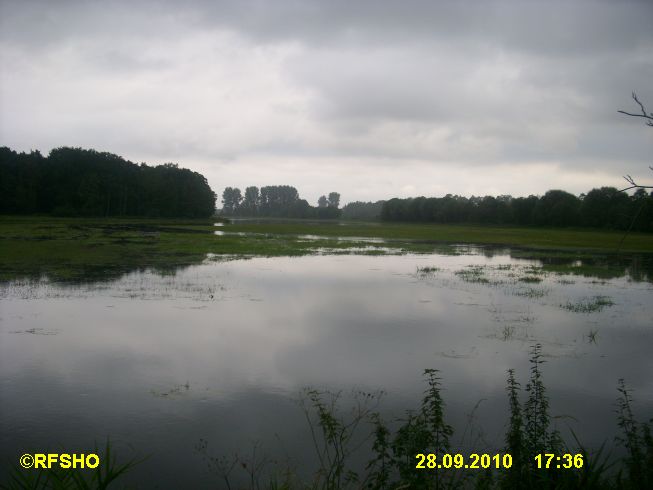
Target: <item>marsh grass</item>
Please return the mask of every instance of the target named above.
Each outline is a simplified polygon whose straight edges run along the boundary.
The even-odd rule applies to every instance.
[[[229,225],[234,231],[288,234],[310,234],[345,237],[347,236],[376,237],[392,240],[409,240],[433,245],[438,243],[469,244],[486,244],[531,247],[536,250],[522,250],[523,257],[531,257],[537,255],[538,249],[546,249],[545,256],[553,249],[563,257],[575,257],[580,249],[595,250],[615,250],[623,233],[607,231],[511,227],[378,222],[351,222],[347,221],[315,223],[298,220],[286,220],[282,223],[271,220],[260,220],[259,222],[243,221]],[[653,242],[649,234],[637,233],[628,236],[625,246],[631,251],[653,251]]]
[[[433,266],[425,266],[423,267],[417,267],[416,272],[416,276],[419,278],[426,278],[434,276],[438,272],[442,271],[442,268]]]
[[[525,289],[520,289],[513,292],[517,296],[533,299],[541,298],[549,294],[549,290],[544,288],[529,288]]]
[[[570,275],[588,277],[594,277],[604,279],[612,279],[624,276],[624,267],[617,264],[610,264],[609,262],[597,264],[592,261],[579,261],[568,264],[543,264],[543,271],[558,275]]]
[[[640,280],[652,277],[650,261],[639,262],[629,259],[612,266],[583,259],[579,266],[573,257],[592,257],[588,250],[610,250],[621,238],[620,233],[587,231],[438,225],[420,224],[328,222],[318,224],[299,220],[276,223],[271,221],[222,223],[219,229],[224,235],[216,236],[215,220],[100,219],[0,216],[0,281],[14,280],[23,277],[38,278],[46,275],[56,282],[110,279],[135,270],[152,269],[163,272],[200,263],[210,254],[227,257],[276,256],[297,256],[320,253],[358,253],[368,255],[395,253],[435,253],[449,255],[469,254],[472,248],[480,246],[490,257],[496,244],[530,248],[509,251],[513,257],[541,258],[547,260],[554,256],[563,261],[544,265],[541,269],[565,274],[580,274],[605,278],[620,277],[628,273]],[[650,234],[632,233],[624,245],[623,250],[653,252],[653,239]],[[305,240],[300,237],[313,234],[317,239]]]
[[[628,452],[624,462],[625,469],[620,470],[617,476],[617,482],[621,488],[653,488],[653,440],[651,429],[653,418],[646,423],[641,423],[635,420],[632,411],[632,396],[623,379],[619,379],[618,383],[617,418],[622,435],[618,440]]]
[[[516,327],[507,325],[503,327],[502,332],[502,340],[507,341],[512,340],[515,336],[515,328]]]
[[[588,340],[588,343],[592,344],[596,344],[597,343],[598,335],[598,330],[592,329],[591,328],[587,336]]]
[[[489,284],[490,280],[485,276],[485,268],[482,266],[471,265],[463,269],[455,271],[454,274],[464,281],[470,283]]]
[[[564,285],[572,285],[576,283],[576,281],[568,279],[562,278],[555,281],[559,284]]]
[[[595,296],[591,298],[587,298],[574,302],[569,301],[565,304],[562,304],[561,307],[566,310],[577,313],[587,313],[585,314],[599,312],[606,308],[614,305],[612,299],[606,296]]]
[[[539,283],[543,281],[541,277],[529,275],[528,275],[518,278],[519,283],[520,282],[527,283]]]
[[[541,275],[545,273],[543,268],[539,266],[535,266],[531,265],[532,266],[527,266],[522,269],[525,274],[532,275]]]
[[[150,390],[150,393],[154,396],[160,398],[172,398],[180,396],[185,393],[189,391],[191,387],[189,380],[184,384],[179,384],[174,386],[170,389],[166,391]]]

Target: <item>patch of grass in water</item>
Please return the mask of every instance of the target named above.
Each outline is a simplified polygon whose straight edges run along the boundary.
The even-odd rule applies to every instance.
[[[502,332],[502,340],[504,341],[508,341],[513,339],[515,334],[515,328],[516,327],[507,325],[503,327]]]
[[[598,330],[594,329],[591,329],[587,336],[588,340],[588,343],[593,344],[597,344]]]
[[[608,296],[596,296],[594,297],[581,300],[574,303],[568,302],[560,307],[569,311],[580,313],[590,313],[599,312],[606,308],[614,305],[614,302]]]
[[[518,279],[519,282],[528,283],[538,283],[542,282],[543,279],[541,277],[530,275],[525,275],[527,276],[523,276]]]
[[[440,272],[442,269],[438,267],[432,266],[427,266],[423,267],[417,267],[416,273],[417,277],[423,278],[428,277],[435,275],[435,273]]]
[[[523,273],[530,275],[540,275],[545,273],[545,272],[542,267],[536,266],[528,266],[523,269]]]
[[[595,280],[597,279],[589,281],[591,285],[592,284],[596,284],[603,285],[607,284],[607,281],[605,280]]]
[[[514,293],[517,296],[529,298],[533,299],[537,298],[541,298],[547,295],[549,291],[545,289],[526,288],[528,289],[519,290]]]
[[[623,267],[613,266],[606,264],[591,264],[578,261],[571,264],[544,264],[542,268],[544,271],[560,275],[574,275],[588,277],[594,277],[602,279],[611,279],[623,277],[626,273]]]
[[[558,284],[567,285],[571,285],[576,283],[576,281],[571,280],[562,278],[556,281]]]
[[[463,281],[471,283],[478,283],[487,284],[490,282],[486,276],[485,278],[485,271],[483,266],[476,266],[472,265],[457,271],[456,270],[454,274],[461,278]]]

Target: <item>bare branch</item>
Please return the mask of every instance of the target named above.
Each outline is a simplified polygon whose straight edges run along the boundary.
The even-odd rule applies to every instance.
[[[638,98],[635,92],[633,92],[632,97],[639,106],[641,110],[641,114],[637,114],[631,113],[625,111],[619,110],[617,112],[633,117],[641,117],[646,119],[646,124],[653,127],[653,113],[648,113],[647,115],[646,109],[642,102]]]
[[[653,127],[653,113],[647,114],[646,109],[642,102],[638,98],[635,92],[633,90],[632,95],[633,100],[638,104],[641,110],[641,114],[635,114],[620,110],[617,112],[634,117],[641,117],[646,119],[646,124],[651,127]],[[622,237],[617,247],[617,254],[620,251],[624,241],[632,229],[635,223],[646,203],[646,200],[644,200],[637,211],[627,230]],[[635,182],[634,178],[630,174],[623,177],[630,185],[630,186],[620,190],[621,192],[633,189],[653,189],[653,186],[640,185]],[[649,169],[653,171],[653,166],[649,166]]]
[[[620,192],[626,191],[634,188],[649,189],[653,189],[653,186],[634,185],[623,189],[619,189]]]
[[[646,110],[643,104],[637,97],[636,93],[633,91],[632,93],[632,97],[635,101],[640,107],[643,115],[648,117],[646,111]]]
[[[633,178],[629,175],[627,175],[623,177],[630,185],[629,187],[622,189],[620,189],[620,192],[626,191],[634,188],[649,189],[653,189],[653,186],[640,185],[635,182]]]
[[[619,113],[634,117],[640,117],[645,118],[647,119],[646,124],[650,126],[653,126],[653,116],[639,114],[635,114],[620,110],[616,111]]]

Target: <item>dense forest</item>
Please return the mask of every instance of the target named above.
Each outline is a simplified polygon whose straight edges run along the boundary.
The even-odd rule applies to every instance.
[[[223,206],[222,215],[229,216],[265,217],[286,218],[302,218],[335,219],[341,217],[341,212],[339,208],[340,194],[332,191],[328,196],[323,195],[318,200],[318,207],[313,207],[305,200],[300,198],[296,188],[288,185],[263,186],[262,187],[250,186],[246,188],[243,196],[239,188],[226,187],[222,199]]]
[[[133,216],[156,217],[208,217],[215,213],[215,196],[203,175],[170,163],[158,166],[138,165],[113,154],[78,148],[65,147],[53,149],[46,158],[36,150],[29,153],[18,153],[4,146],[0,150],[0,214],[48,214],[64,216]]]
[[[507,225],[564,227],[590,227],[622,230],[630,228],[637,231],[653,231],[653,196],[642,189],[637,189],[632,196],[611,187],[602,187],[577,196],[561,190],[550,190],[540,197],[534,196],[514,198],[506,195],[495,197],[490,196],[469,198],[453,195],[437,198],[416,197],[403,199],[395,198],[382,204],[381,219],[387,221],[403,221],[449,223],[469,223]]]
[[[342,218],[349,220],[366,220],[370,221],[379,220],[381,216],[383,205],[385,201],[380,200],[375,202],[365,202],[357,201],[349,203],[342,208]]]

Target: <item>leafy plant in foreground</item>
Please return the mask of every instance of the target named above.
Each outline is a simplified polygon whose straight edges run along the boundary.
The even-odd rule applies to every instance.
[[[627,389],[624,379],[619,379],[617,389],[620,394],[617,401],[617,422],[622,431],[622,436],[617,438],[617,442],[622,444],[628,453],[624,461],[627,472],[627,477],[624,481],[621,472],[618,476],[618,481],[625,488],[653,488],[653,440],[651,433],[650,425],[646,423],[639,423],[635,420],[632,410],[632,401],[631,390]]]

